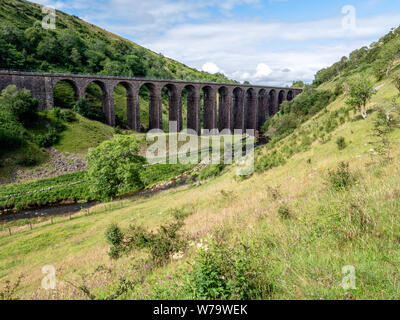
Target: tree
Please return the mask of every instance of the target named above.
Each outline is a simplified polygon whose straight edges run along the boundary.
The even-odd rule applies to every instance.
[[[386,78],[388,78],[390,72],[393,68],[396,60],[400,58],[400,40],[396,38],[389,42],[385,47],[381,54],[381,58],[384,62],[386,67],[386,71],[385,72]]]
[[[125,57],[125,63],[127,67],[132,73],[132,75],[139,76],[145,76],[146,74],[146,67],[138,56],[134,55],[129,55]]]
[[[48,35],[42,39],[38,45],[37,50],[37,56],[48,62],[55,63],[65,59],[62,58],[60,45],[55,37],[56,36]]]
[[[139,151],[138,142],[134,136],[127,136],[117,135],[111,140],[107,140],[95,148],[90,150],[87,156],[87,162],[88,170],[87,174],[90,185],[90,194],[96,198],[103,200],[109,200],[120,194],[127,193],[144,186],[139,174],[140,169],[145,162],[144,158],[138,155]]]
[[[89,104],[85,98],[80,98],[76,103],[73,108],[75,112],[89,119],[105,123],[106,120],[103,111],[99,108],[93,107],[90,103]]]
[[[113,61],[108,59],[104,62],[104,68],[102,72],[101,73],[106,75],[115,76],[122,76],[120,75],[129,76],[133,76],[133,72],[131,70],[127,70],[126,65],[121,62],[117,61]]]
[[[303,88],[305,87],[305,83],[303,81],[299,80],[300,81],[294,81],[291,87],[294,88]]]
[[[13,85],[11,85],[2,91],[0,98],[0,155],[7,150],[15,149],[21,146],[24,140],[24,135],[26,131],[22,124],[27,122],[32,119],[37,109],[38,104],[36,100],[32,98],[29,91],[25,89],[19,90]]]
[[[32,121],[36,120],[36,113],[38,109],[38,101],[30,96],[32,95],[29,90],[25,89],[18,90],[15,85],[11,85],[2,91],[0,98],[0,108],[11,113],[15,118],[18,121],[25,125],[29,125]]]
[[[375,151],[381,156],[384,162],[391,162],[392,158],[391,154],[392,144],[390,137],[391,132],[396,128],[399,128],[400,123],[399,119],[400,111],[400,107],[394,103],[393,107],[388,111],[382,107],[378,108],[377,116],[374,121],[373,136],[375,140],[369,143],[374,146]]]
[[[17,69],[23,67],[25,60],[24,55],[17,51],[17,49],[12,45],[7,43],[2,39],[0,39],[0,65],[2,68]]]
[[[360,76],[359,76],[349,81],[349,97],[346,103],[350,106],[357,108],[364,119],[368,118],[367,117],[366,105],[370,100],[375,92],[371,81]]]
[[[400,75],[398,75],[394,78],[393,82],[395,86],[399,92],[398,95],[400,95]]]

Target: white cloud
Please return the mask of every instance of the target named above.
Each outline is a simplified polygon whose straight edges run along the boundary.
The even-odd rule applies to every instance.
[[[222,72],[220,68],[215,64],[211,62],[206,62],[202,67],[202,71],[208,72],[212,74],[219,73],[217,72]]]
[[[254,76],[254,78],[258,79],[262,79],[267,77],[273,72],[271,68],[267,65],[263,63],[261,63],[257,65],[256,72]]]

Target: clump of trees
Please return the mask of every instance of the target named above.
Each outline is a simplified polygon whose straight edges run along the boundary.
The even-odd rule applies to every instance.
[[[113,139],[105,141],[97,147],[89,151],[86,158],[88,170],[87,175],[90,186],[90,193],[94,198],[104,200],[109,200],[117,196],[131,191],[143,187],[143,183],[140,177],[140,170],[145,163],[145,159],[139,155],[139,144],[137,139],[133,136],[116,135]]]
[[[0,98],[0,155],[5,152],[21,147],[24,141],[24,137],[26,133],[26,127],[30,125],[30,122],[36,119],[36,113],[38,109],[38,104],[37,100],[32,98],[30,93],[27,89],[18,90],[16,86],[12,85],[2,91]]]
[[[93,107],[85,98],[80,98],[82,99],[78,100],[74,107],[74,111],[83,116],[89,119],[99,121],[105,123],[106,121],[105,116],[102,110],[98,108]]]
[[[381,81],[384,77],[388,78],[395,65],[395,61],[400,58],[400,27],[392,30],[378,41],[373,43],[368,47],[363,47],[354,51],[347,57],[342,57],[342,59],[331,66],[318,71],[315,76],[314,85],[318,86],[339,76],[349,76],[354,70],[359,69],[363,71],[371,67],[371,65],[377,79]]]
[[[275,139],[284,137],[291,133],[302,123],[323,109],[335,98],[335,94],[327,90],[317,90],[312,86],[306,86],[303,92],[291,101],[286,101],[282,103],[281,108],[277,115],[267,120],[260,130],[265,133],[273,129],[275,137]]]

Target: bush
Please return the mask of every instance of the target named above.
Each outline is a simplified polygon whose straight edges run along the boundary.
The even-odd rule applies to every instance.
[[[126,253],[134,249],[148,249],[150,252],[152,262],[156,265],[161,265],[168,261],[172,254],[186,249],[188,245],[187,237],[179,233],[179,231],[183,225],[182,221],[178,220],[165,226],[161,226],[160,229],[157,233],[149,232],[142,227],[136,226],[131,226],[127,233],[124,235],[116,225],[112,225],[106,232],[106,237],[108,241],[112,245],[109,252],[110,257],[115,259],[119,258],[121,254]]]
[[[340,162],[337,168],[333,170],[329,170],[328,175],[328,180],[332,188],[337,191],[344,190],[348,189],[351,186],[355,183],[356,179],[356,178],[349,168],[349,164],[344,162]]]
[[[74,107],[74,111],[86,118],[102,122],[106,122],[105,116],[102,110],[94,107],[87,102],[86,99],[82,98],[76,103]]]
[[[346,148],[347,146],[346,142],[344,137],[340,136],[336,141],[336,143],[338,147],[339,150],[342,150]]]
[[[40,134],[36,136],[36,141],[38,145],[42,148],[46,148],[50,147],[54,145],[59,141],[59,137],[57,132],[56,129],[52,128],[44,135]]]
[[[21,122],[25,126],[30,125],[37,117],[38,105],[38,101],[31,97],[30,91],[25,89],[18,90],[15,85],[11,85],[2,91],[0,98],[0,108],[9,112],[15,117],[16,121]]]
[[[59,109],[61,108],[56,107],[53,111],[54,118],[65,122],[72,122],[76,121],[76,117],[75,113],[71,110],[68,109],[64,110]]]
[[[70,110],[66,109],[68,110],[63,110],[60,115],[61,119],[66,122],[70,122],[69,123],[73,122],[77,120],[76,115],[72,110]]]
[[[111,245],[116,246],[120,246],[123,240],[124,236],[124,235],[120,229],[117,224],[112,224],[107,230],[105,234],[107,240]]]
[[[291,210],[287,204],[283,204],[278,208],[278,212],[279,216],[283,219],[289,219],[291,216]]]
[[[35,144],[29,143],[25,149],[24,147],[24,151],[22,155],[21,153],[21,157],[16,160],[16,164],[23,166],[33,166],[39,163],[41,159],[41,152],[39,149]]]
[[[26,131],[22,125],[16,121],[8,114],[0,111],[0,156],[4,151],[19,149],[17,148],[21,147],[24,141],[24,134]]]
[[[280,186],[275,187],[267,186],[267,192],[269,197],[274,201],[275,201],[279,200],[282,196],[280,189]]]
[[[24,135],[26,131],[24,126],[32,123],[37,117],[36,111],[37,113],[38,102],[32,98],[29,91],[24,89],[20,90],[19,91],[15,85],[11,85],[2,91],[0,98],[0,154],[4,153],[5,151],[17,149],[23,145],[24,141]]]
[[[277,167],[284,164],[285,160],[281,153],[280,153],[275,150],[274,151],[270,153],[267,155],[262,156],[257,159],[255,165],[255,171],[258,172],[262,172],[270,169],[274,167]]]
[[[220,300],[224,299],[228,300],[235,299],[247,300],[254,299],[264,299],[271,298],[275,290],[275,286],[271,279],[266,279],[266,270],[257,264],[256,259],[253,252],[244,247],[234,248],[232,249],[221,243],[213,243],[208,250],[199,250],[192,270],[189,274],[184,289],[189,297],[189,299],[202,300]]]
[[[140,177],[139,171],[145,162],[144,158],[138,155],[139,151],[138,141],[135,136],[123,136],[117,135],[111,140],[105,141],[97,147],[89,151],[86,158],[88,170],[87,174],[90,185],[90,192],[93,197],[97,199],[108,200],[118,195],[134,191],[143,187],[143,183]]]
[[[214,165],[210,165],[208,166],[200,172],[198,178],[200,181],[215,177],[220,175],[223,170],[224,170],[225,166],[222,162],[221,164]]]
[[[171,214],[173,215],[176,220],[183,220],[188,217],[192,215],[194,212],[194,208],[192,207],[188,208],[176,208],[171,210]]]

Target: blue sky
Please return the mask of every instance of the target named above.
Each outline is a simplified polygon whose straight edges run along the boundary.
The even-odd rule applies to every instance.
[[[392,28],[400,25],[400,0],[362,0],[352,1],[330,0],[157,0],[37,0],[33,2],[50,5],[132,40],[143,46],[196,68],[211,72],[223,72],[229,77],[241,81],[247,80],[253,83],[271,85],[288,85],[294,80],[312,81],[315,72],[324,67],[328,66],[354,50],[377,40]]]

